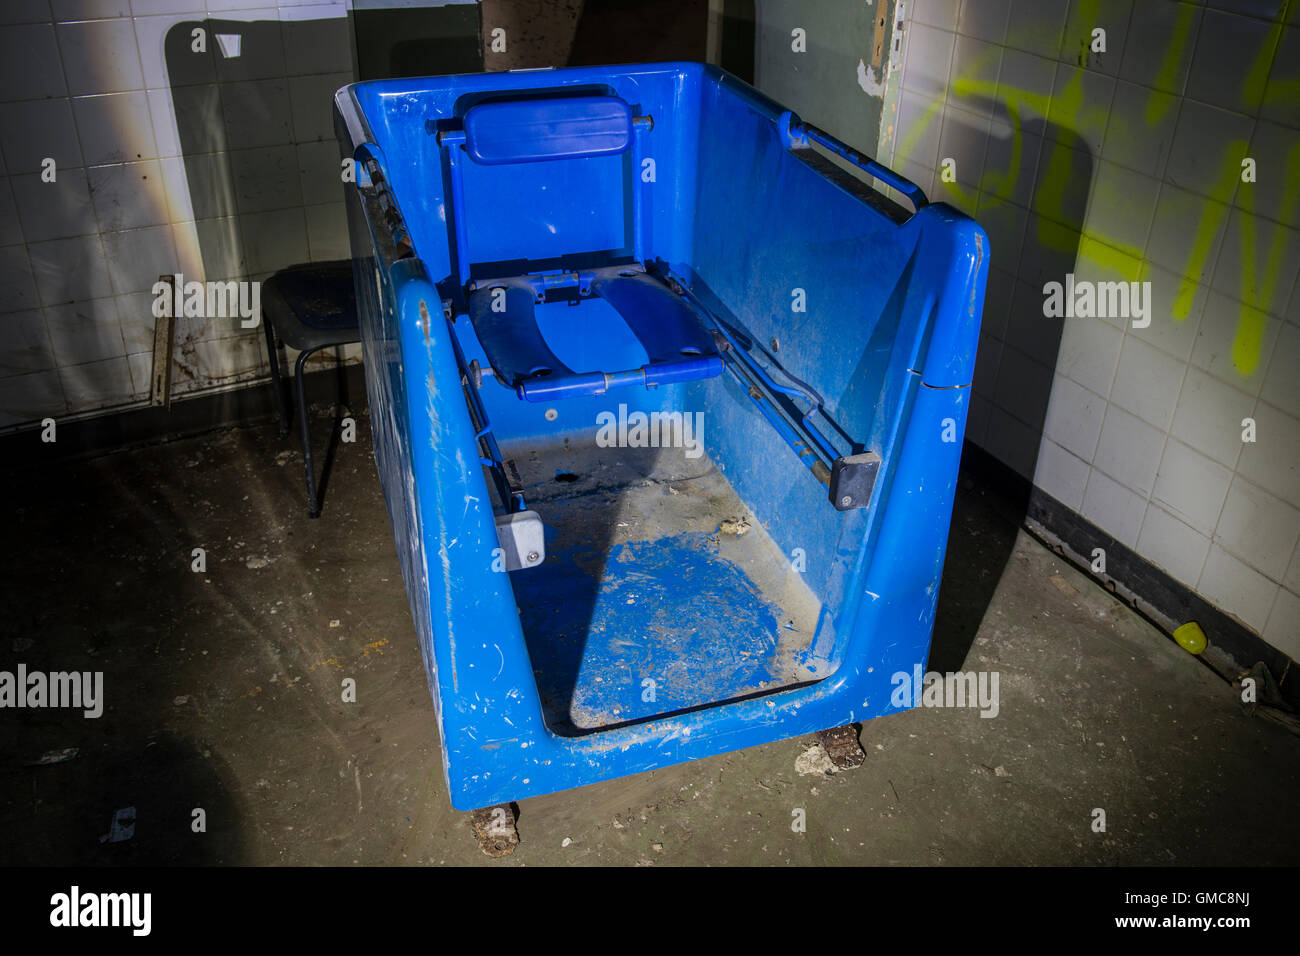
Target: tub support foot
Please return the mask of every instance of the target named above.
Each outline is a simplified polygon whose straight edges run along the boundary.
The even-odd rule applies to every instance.
[[[517,807],[512,803],[470,811],[469,821],[482,852],[490,857],[499,858],[512,854],[520,842],[516,825],[517,821]]]
[[[843,726],[818,732],[817,736],[835,767],[841,770],[855,769],[865,763],[865,754],[860,745],[858,737],[859,725],[849,724]]]

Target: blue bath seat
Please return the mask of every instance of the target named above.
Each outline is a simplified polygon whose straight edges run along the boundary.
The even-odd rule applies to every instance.
[[[474,263],[469,250],[469,226],[462,165],[466,158],[481,166],[498,166],[616,156],[632,151],[633,169],[639,169],[639,135],[654,126],[651,116],[635,116],[627,101],[615,95],[571,95],[493,100],[469,108],[459,128],[440,131],[437,142],[447,153],[452,192],[453,243],[459,278],[468,298],[468,314],[498,381],[513,390],[520,399],[533,402],[600,394],[619,386],[640,384],[648,388],[717,376],[725,368],[707,323],[696,308],[646,271],[643,262],[643,213],[645,184],[634,180],[623,184],[631,198],[631,262],[578,271],[542,270],[520,275],[471,281]],[[555,355],[536,324],[535,305],[545,301],[549,290],[576,290],[578,303],[594,295],[609,304],[644,348],[649,361],[641,367],[574,371]]]
[[[608,302],[645,350],[650,362],[638,368],[608,371],[576,372],[554,354],[537,326],[534,305],[544,297],[542,277],[522,277],[484,282],[469,297],[469,315],[478,338],[499,382],[515,391],[520,399],[534,402],[601,393],[621,385],[639,384],[649,387],[714,377],[725,368],[712,336],[700,314],[659,280],[636,268],[618,266],[574,274],[580,291]]]

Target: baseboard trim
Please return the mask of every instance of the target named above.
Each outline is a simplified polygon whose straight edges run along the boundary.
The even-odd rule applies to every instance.
[[[1021,514],[1020,523],[1037,536],[1046,538],[1060,553],[1168,633],[1172,627],[1195,620],[1213,644],[1243,670],[1262,661],[1277,680],[1284,698],[1291,707],[1300,710],[1300,672],[1289,656],[1266,642],[1247,626],[1214,605],[1041,489],[981,448],[966,441],[963,451],[962,468],[974,479],[1000,490]],[[1097,547],[1105,551],[1106,575],[1099,575],[1091,571],[1091,555]]]

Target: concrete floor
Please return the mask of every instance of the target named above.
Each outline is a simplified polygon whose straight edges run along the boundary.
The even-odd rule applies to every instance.
[[[1,668],[104,670],[107,709],[97,721],[64,711],[10,711],[0,725],[0,863],[482,864],[1251,864],[1300,862],[1300,741],[1276,725],[1242,716],[1227,685],[1098,586],[1017,529],[994,493],[964,480],[956,508],[931,667],[999,671],[1002,711],[985,720],[974,710],[918,709],[863,726],[864,767],[835,775],[799,773],[795,765],[813,741],[796,739],[520,803],[518,851],[497,862],[481,855],[464,816],[449,809],[428,695],[363,416],[356,443],[340,447],[321,520],[305,519],[300,454],[270,426],[234,430],[79,462],[31,468],[5,481],[10,510]],[[136,808],[134,837],[104,843],[115,810]],[[44,753],[77,747],[72,760],[33,767]],[[359,700],[343,704],[339,683],[355,677]],[[207,573],[190,571],[195,546],[207,549]],[[206,810],[207,833],[190,829],[195,807]],[[1106,810],[1107,832],[1092,832],[1093,808]],[[806,833],[791,832],[792,813],[806,811]]]

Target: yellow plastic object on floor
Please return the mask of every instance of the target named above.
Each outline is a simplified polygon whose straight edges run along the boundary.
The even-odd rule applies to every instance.
[[[1190,653],[1199,655],[1206,649],[1208,641],[1204,632],[1196,622],[1188,622],[1173,630],[1173,636],[1177,643]]]

